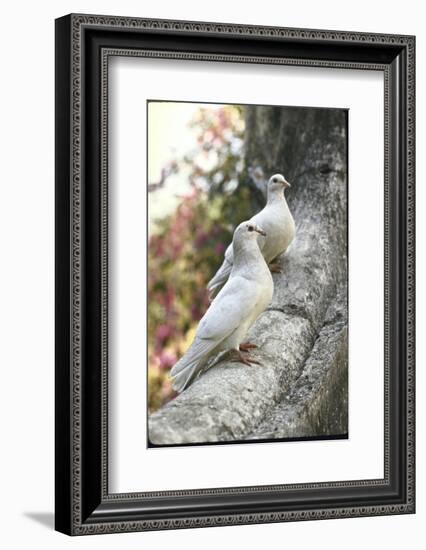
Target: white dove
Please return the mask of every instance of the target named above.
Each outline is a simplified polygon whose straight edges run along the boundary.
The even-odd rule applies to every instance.
[[[267,184],[267,202],[264,208],[249,220],[249,221],[259,225],[267,234],[267,238],[258,236],[258,241],[260,249],[268,265],[281,254],[285,252],[295,236],[295,223],[286,201],[284,194],[284,190],[290,186],[282,174],[275,174],[269,180]],[[217,293],[226,281],[231,271],[234,259],[233,246],[231,242],[226,251],[224,261],[212,279],[208,283],[209,296],[212,300]],[[277,265],[271,263],[270,267],[273,272],[281,271]]]
[[[211,357],[222,351],[235,350],[236,354],[236,361],[249,365],[256,362],[247,355],[243,355],[242,351],[248,353],[249,348],[256,348],[254,344],[241,344],[248,330],[259,316],[271,302],[273,293],[273,280],[269,269],[260,251],[257,239],[258,234],[266,236],[262,228],[253,222],[242,222],[236,229],[233,238],[233,246],[234,254],[233,265],[229,278],[199,323],[193,342],[183,357],[175,364],[170,373],[173,381],[173,388],[180,393],[191,384],[206,365]]]

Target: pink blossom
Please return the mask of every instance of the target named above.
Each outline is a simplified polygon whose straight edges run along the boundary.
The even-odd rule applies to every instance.
[[[193,212],[191,208],[190,208],[188,204],[183,203],[180,207],[179,212],[180,215],[186,220],[190,220],[193,216]]]
[[[172,367],[176,362],[176,355],[173,353],[165,351],[161,353],[159,357],[160,361],[160,368],[164,369],[168,369]]]
[[[168,309],[172,306],[175,299],[175,292],[173,288],[169,287],[168,287],[166,291],[165,296],[164,304],[167,309]],[[168,328],[170,332],[170,328],[168,326]]]
[[[225,250],[225,247],[223,243],[216,243],[215,248],[215,253],[219,256],[223,254]]]
[[[202,247],[205,243],[208,238],[208,234],[201,230],[199,230],[196,235],[195,237],[194,244],[195,248],[198,249]]]
[[[159,341],[163,341],[170,336],[171,332],[170,327],[164,324],[157,326],[156,333],[156,337]]]
[[[149,361],[150,365],[149,367],[151,372],[155,372],[157,374],[160,367],[160,362],[159,358],[156,354],[152,353],[154,354],[150,354]]]

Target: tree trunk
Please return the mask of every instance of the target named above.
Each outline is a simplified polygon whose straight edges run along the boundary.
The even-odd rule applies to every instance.
[[[215,441],[347,435],[347,111],[328,109],[264,107],[247,107],[246,116],[246,165],[262,168],[267,177],[274,173],[283,173],[292,186],[285,192],[296,223],[296,236],[288,251],[280,258],[283,273],[274,275],[274,297],[271,305],[252,327],[249,339],[260,347],[255,354],[261,364],[248,367],[241,364],[222,361],[210,369],[180,396],[152,415],[149,421],[150,442],[157,445]]]

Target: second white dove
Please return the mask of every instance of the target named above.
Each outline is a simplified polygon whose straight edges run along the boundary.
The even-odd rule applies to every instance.
[[[295,223],[287,203],[284,192],[290,185],[282,174],[275,174],[269,180],[267,184],[267,202],[264,208],[249,220],[263,228],[267,235],[266,237],[258,236],[258,241],[260,249],[265,259],[268,264],[274,260],[281,254],[285,252],[295,236]],[[209,282],[207,286],[210,298],[213,298],[225,283],[231,272],[234,260],[234,252],[232,242],[225,252],[224,261],[213,278]],[[276,266],[272,265],[272,270],[277,270]]]

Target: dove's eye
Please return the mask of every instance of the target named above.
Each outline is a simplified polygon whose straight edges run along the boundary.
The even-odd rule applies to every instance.
[[[252,232],[254,228],[252,226],[248,226],[248,231]]]
[[[273,178],[274,179],[272,180],[275,184],[277,182],[277,178]]]

